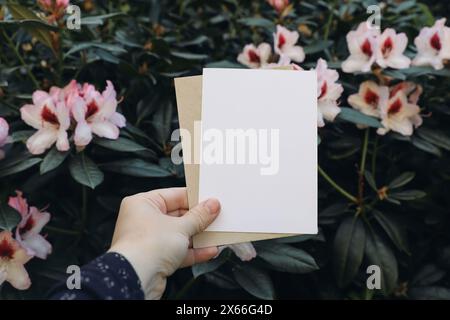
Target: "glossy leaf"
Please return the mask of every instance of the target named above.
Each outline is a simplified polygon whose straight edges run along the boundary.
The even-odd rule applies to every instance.
[[[151,163],[145,161],[140,159],[125,159],[104,164],[102,167],[105,170],[136,177],[144,177],[148,178],[153,177],[163,177],[172,176],[171,172],[168,171],[162,168],[158,165]]]
[[[17,226],[21,219],[21,217],[20,213],[6,203],[0,203],[0,229],[5,230],[12,231],[13,228]]]
[[[337,118],[343,120],[357,124],[366,125],[370,127],[378,128],[382,127],[381,123],[376,118],[368,116],[354,109],[353,109],[346,107],[341,107],[341,111],[338,115]]]
[[[244,265],[237,265],[234,267],[232,272],[237,283],[245,290],[256,297],[262,299],[274,299],[275,294],[273,285],[272,281],[266,271],[248,264]]]
[[[392,290],[396,287],[398,278],[398,271],[397,260],[395,256],[390,248],[379,236],[372,231],[370,231],[367,236],[366,247],[366,253],[369,263],[373,265],[379,266],[381,271],[381,291],[386,295],[392,292]]]
[[[97,166],[92,160],[82,153],[83,154],[79,154],[72,159],[71,160],[69,166],[71,175],[77,182],[90,188],[94,189],[104,180],[104,176]]]
[[[273,269],[284,272],[297,273],[308,273],[319,269],[313,257],[305,251],[286,244],[272,243],[268,243],[263,245],[258,245],[256,248],[258,255],[258,257],[270,264]]]
[[[342,287],[348,285],[356,275],[361,265],[364,254],[366,238],[366,232],[363,224],[361,220],[357,215],[353,217],[349,217],[343,220],[336,233],[333,246],[333,263],[338,285]]]

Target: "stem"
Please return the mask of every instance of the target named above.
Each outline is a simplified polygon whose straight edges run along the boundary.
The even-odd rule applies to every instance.
[[[2,34],[6,40],[9,46],[13,51],[16,56],[20,62],[26,70],[29,77],[32,81],[37,90],[38,88],[39,90],[39,84],[37,80],[32,73],[28,67],[28,66],[21,55],[20,54],[15,45],[11,39],[5,31],[5,30],[2,29]]]
[[[376,167],[376,160],[378,148],[378,143],[379,139],[378,135],[376,135],[373,147],[372,157],[371,162],[371,169],[372,175],[375,181]]]
[[[365,170],[365,166],[367,155],[368,144],[369,136],[369,129],[368,127],[365,131],[363,146],[361,159],[360,166],[360,175],[363,175]]]
[[[345,197],[351,201],[355,203],[359,203],[358,202],[357,198],[352,195],[345,190],[336,183],[319,165],[318,168],[318,169],[321,176],[327,181],[328,181],[331,186],[332,186],[340,193]]]
[[[328,19],[325,26],[324,36],[324,40],[327,40],[329,36],[329,32],[331,27],[331,25],[333,21],[334,10],[336,6],[336,1],[334,1],[330,10],[330,14],[328,17]]]
[[[365,167],[367,155],[368,146],[369,134],[370,130],[368,127],[365,131],[363,145],[359,170],[358,179],[358,202],[360,206],[360,209],[362,209],[364,194],[364,177]]]

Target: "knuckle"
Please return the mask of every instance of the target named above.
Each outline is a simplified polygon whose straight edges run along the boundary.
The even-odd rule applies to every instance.
[[[202,208],[195,208],[194,212],[193,213],[193,217],[195,224],[196,231],[197,233],[203,230],[207,225],[207,220],[206,213],[207,215],[206,209]]]
[[[127,196],[123,198],[121,202],[120,209],[123,210],[129,208],[135,200],[135,197],[133,196]]]

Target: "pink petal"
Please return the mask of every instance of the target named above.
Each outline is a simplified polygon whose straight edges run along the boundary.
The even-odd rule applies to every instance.
[[[43,122],[41,116],[41,109],[35,106],[36,105],[27,104],[20,108],[21,117],[24,122],[30,126],[36,129],[38,129],[42,128]]]
[[[254,247],[251,242],[247,242],[245,243],[234,244],[227,246],[243,261],[248,261],[256,257],[257,253]]]
[[[28,139],[26,144],[28,149],[31,153],[36,155],[41,154],[55,143],[58,137],[58,130],[51,128],[43,128],[39,130]]]
[[[22,264],[15,262],[10,261],[9,263],[8,261],[7,274],[6,281],[7,281],[14,287],[19,290],[24,290],[28,289],[31,285],[31,281],[25,268]]]
[[[1,117],[0,118],[0,147],[1,147],[6,143],[9,132],[9,126],[5,119]]]
[[[27,215],[28,215],[29,207],[26,199],[22,196],[24,194],[20,191],[16,191],[17,196],[15,197],[9,197],[8,205],[13,208],[17,210],[21,215],[23,217]]]
[[[117,139],[119,135],[119,130],[117,126],[112,123],[108,121],[103,121],[99,122],[93,122],[91,125],[91,129],[93,133],[100,137],[104,137],[110,139]]]
[[[76,146],[82,147],[88,145],[92,139],[92,133],[91,128],[87,123],[86,121],[80,121],[82,122],[78,122],[75,130],[74,141]]]
[[[49,254],[51,254],[52,250],[52,246],[42,235],[38,234],[34,234],[29,236],[22,240],[22,243],[24,247],[26,247],[32,251],[35,256],[41,259],[46,259]]]

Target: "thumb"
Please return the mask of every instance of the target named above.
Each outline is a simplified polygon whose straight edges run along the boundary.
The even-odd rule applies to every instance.
[[[206,229],[216,218],[220,211],[220,204],[218,200],[212,198],[198,204],[181,217],[182,222],[181,224],[184,232],[190,237]]]

